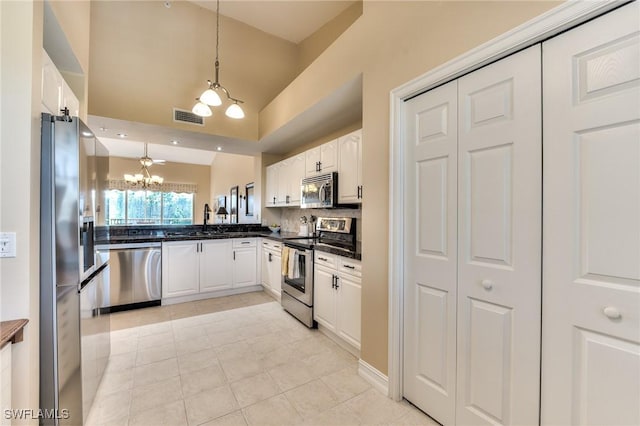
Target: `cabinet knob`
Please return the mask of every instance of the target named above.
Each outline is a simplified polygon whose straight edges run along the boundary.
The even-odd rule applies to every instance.
[[[604,315],[608,317],[609,319],[614,320],[621,319],[622,315],[618,309],[614,307],[610,306],[606,306],[603,310]]]
[[[492,290],[493,286],[493,281],[487,279],[483,279],[481,283],[482,287],[487,291],[488,291]]]

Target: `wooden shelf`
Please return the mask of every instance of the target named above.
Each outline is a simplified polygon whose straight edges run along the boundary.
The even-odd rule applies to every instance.
[[[28,323],[29,319],[19,319],[17,320],[4,321],[0,322],[0,348],[4,347],[9,342],[13,344],[19,342],[23,340],[23,330],[25,326]]]

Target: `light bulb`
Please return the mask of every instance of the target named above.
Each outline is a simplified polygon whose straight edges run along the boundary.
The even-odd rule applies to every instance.
[[[212,115],[212,112],[208,105],[207,105],[199,100],[198,101],[194,107],[193,106],[192,112],[197,115],[203,117],[207,117]]]
[[[225,113],[228,117],[236,119],[241,119],[245,117],[245,115],[242,109],[237,103],[232,103],[227,109]]]
[[[200,102],[204,103],[211,106],[218,106],[222,104],[222,101],[219,95],[211,87],[204,91],[200,97]]]

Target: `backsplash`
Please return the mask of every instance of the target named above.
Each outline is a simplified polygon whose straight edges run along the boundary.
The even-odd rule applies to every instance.
[[[311,215],[318,217],[347,217],[356,219],[356,237],[358,241],[361,241],[362,230],[361,217],[361,209],[311,209],[289,208],[282,208],[281,211],[280,224],[283,232],[293,232],[298,233],[301,222],[300,218],[305,215],[308,220]]]

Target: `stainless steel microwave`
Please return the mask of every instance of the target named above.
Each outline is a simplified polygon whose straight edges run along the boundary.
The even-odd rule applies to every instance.
[[[338,205],[338,196],[337,191],[338,183],[337,179],[339,175],[335,172],[330,173],[302,179],[301,188],[301,208],[331,208]]]

